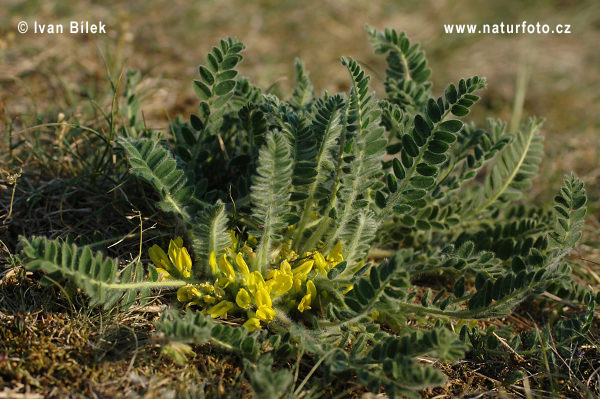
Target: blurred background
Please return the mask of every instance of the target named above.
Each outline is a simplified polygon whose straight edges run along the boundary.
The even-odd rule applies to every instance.
[[[511,121],[516,92],[524,94],[523,116],[538,115],[547,119],[544,129],[548,153],[532,197],[546,200],[559,185],[563,174],[572,169],[590,185],[598,183],[600,169],[598,164],[600,116],[600,1],[550,0],[487,2],[436,0],[402,1],[296,0],[221,0],[185,1],[181,0],[113,1],[40,1],[0,0],[0,138],[10,129],[15,132],[36,124],[56,121],[61,112],[68,121],[84,123],[94,106],[110,109],[112,96],[111,81],[116,82],[123,69],[139,69],[142,73],[143,113],[149,127],[165,130],[169,119],[181,114],[186,117],[198,107],[191,83],[197,75],[197,65],[204,62],[205,54],[218,39],[235,35],[248,46],[241,69],[257,86],[287,97],[293,84],[293,59],[298,56],[305,62],[317,90],[339,91],[348,89],[348,78],[338,59],[343,55],[353,56],[371,70],[374,89],[381,90],[381,76],[384,72],[384,59],[374,55],[364,29],[365,22],[381,29],[389,27],[406,32],[413,42],[420,42],[426,50],[433,73],[434,93],[439,95],[448,82],[476,74],[487,77],[488,86],[479,105],[473,108],[472,120],[482,124],[488,115]],[[570,24],[572,33],[563,35],[523,34],[445,34],[443,24],[523,23]],[[77,34],[33,34],[33,22],[63,24],[67,30],[71,20],[97,22],[106,23],[107,35]],[[16,26],[22,20],[29,23],[29,33],[19,34]],[[590,190],[592,197],[598,199],[598,190]],[[0,151],[8,140],[1,138]]]

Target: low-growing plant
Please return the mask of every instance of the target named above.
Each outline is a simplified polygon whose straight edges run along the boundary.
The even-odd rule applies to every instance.
[[[152,263],[144,267],[138,258],[122,269],[118,261],[67,240],[22,237],[24,266],[42,271],[53,280],[68,278],[87,293],[93,303],[108,309],[122,309],[149,298],[157,289],[177,289],[177,297],[186,310],[169,309],[155,326],[172,345],[209,343],[243,357],[248,380],[259,397],[288,397],[343,375],[355,377],[354,383],[376,393],[383,389],[389,397],[414,396],[417,390],[442,384],[446,380],[441,370],[418,361],[424,355],[447,362],[462,359],[466,351],[504,353],[541,351],[540,340],[508,331],[480,330],[474,320],[508,316],[524,299],[547,292],[587,305],[587,312],[557,325],[554,335],[559,345],[581,341],[592,323],[596,296],[573,280],[565,257],[577,244],[586,211],[586,194],[582,182],[572,175],[567,176],[551,210],[527,207],[517,202],[531,186],[543,154],[541,120],[533,118],[511,132],[502,121],[490,120],[487,129],[462,122],[486,85],[485,79],[475,76],[448,85],[438,98],[431,94],[430,72],[423,50],[397,31],[367,28],[376,53],[386,55],[385,99],[379,99],[369,86],[370,78],[355,60],[344,56],[341,61],[351,80],[349,93],[317,96],[301,61],[295,61],[296,83],[292,96],[286,101],[253,86],[234,69],[241,62],[244,45],[235,39],[223,40],[210,51],[193,85],[201,104],[189,122],[173,122],[170,136],[123,134],[117,141],[129,163],[131,174],[153,187],[159,198],[155,205],[171,219],[173,238],[164,251],[157,243],[147,250]],[[309,364],[299,380],[299,365]],[[295,358],[296,367],[286,367]]]

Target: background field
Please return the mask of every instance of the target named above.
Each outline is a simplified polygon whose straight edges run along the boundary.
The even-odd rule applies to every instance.
[[[36,1],[2,0],[0,7],[0,206],[0,266],[10,266],[18,234],[59,235],[69,231],[78,235],[97,230],[109,236],[136,228],[136,220],[126,219],[134,213],[113,214],[113,231],[104,226],[106,214],[92,212],[105,202],[105,186],[78,186],[76,163],[66,162],[61,147],[69,133],[74,147],[87,145],[85,140],[58,128],[29,129],[36,125],[61,121],[92,125],[101,123],[101,109],[109,113],[113,94],[110,82],[117,83],[124,68],[142,71],[143,114],[148,128],[165,131],[170,118],[195,112],[198,102],[190,84],[207,51],[221,37],[236,36],[247,45],[241,71],[259,86],[287,97],[293,84],[293,61],[296,56],[305,62],[317,90],[346,91],[348,78],[338,59],[343,55],[352,56],[373,70],[374,88],[381,90],[380,75],[384,69],[384,59],[374,56],[364,30],[364,23],[405,31],[413,41],[422,43],[428,55],[436,95],[445,83],[476,74],[488,78],[488,87],[471,118],[481,124],[486,116],[518,120],[519,106],[514,107],[517,94],[525,95],[521,114],[545,117],[546,157],[529,199],[539,204],[551,198],[565,173],[572,170],[586,182],[590,201],[584,241],[580,247],[581,273],[599,284],[600,242],[597,237],[600,200],[599,130],[600,126],[600,3],[596,1],[552,0],[489,2],[424,1],[278,0],[243,1],[237,0],[187,2],[182,0],[133,2],[111,1]],[[215,361],[209,354],[180,370],[156,360],[156,349],[144,349],[138,357],[137,348],[150,339],[148,322],[155,316],[156,308],[142,314],[124,315],[107,328],[97,329],[98,315],[81,315],[73,320],[73,306],[55,301],[56,291],[39,287],[29,276],[11,276],[20,283],[11,283],[3,267],[0,291],[0,378],[0,392],[25,392],[27,388],[57,395],[72,388],[63,384],[70,379],[82,396],[105,395],[124,389],[142,396],[157,390],[179,389],[207,370],[216,377],[216,394],[240,377],[234,361],[198,371],[191,366]],[[472,35],[444,34],[443,24],[478,23],[519,23],[571,24],[571,35]],[[67,24],[72,20],[102,21],[107,26],[107,35],[34,35],[31,31],[34,22]],[[455,369],[454,384],[468,390],[498,391],[493,382],[468,369],[463,379]],[[37,345],[40,355],[36,361],[23,362],[25,346]],[[136,251],[136,240],[126,239],[118,254]],[[16,26],[21,19],[29,23],[30,33],[19,34]],[[14,174],[22,168],[22,172],[13,195]],[[105,354],[91,362],[88,354],[98,357],[98,347]],[[67,323],[73,336],[64,333]]]

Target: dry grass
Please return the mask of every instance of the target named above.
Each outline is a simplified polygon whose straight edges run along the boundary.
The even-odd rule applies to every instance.
[[[363,29],[364,23],[403,30],[426,48],[434,75],[434,93],[450,81],[474,74],[486,76],[490,85],[472,118],[479,123],[488,115],[511,120],[518,76],[527,78],[523,115],[546,116],[545,131],[548,155],[529,198],[540,203],[556,190],[564,173],[573,169],[587,184],[591,204],[584,242],[573,260],[577,262],[576,273],[582,281],[600,287],[600,242],[597,236],[600,199],[599,131],[600,127],[600,4],[567,0],[492,2],[414,1],[403,2],[335,0],[302,2],[265,0],[253,2],[234,0],[196,2],[151,0],[143,2],[99,2],[83,1],[28,2],[4,0],[0,9],[0,263],[0,398],[83,397],[238,397],[249,394],[249,387],[241,382],[241,369],[236,359],[217,357],[204,347],[192,362],[180,367],[160,356],[159,347],[153,340],[152,322],[157,307],[108,318],[85,307],[85,301],[67,289],[68,297],[56,287],[39,287],[37,276],[24,275],[13,259],[19,234],[95,236],[109,244],[125,238],[108,253],[126,258],[137,255],[141,217],[144,245],[160,236],[160,228],[169,224],[149,206],[135,210],[123,192],[145,197],[144,186],[127,187],[117,162],[108,155],[100,169],[86,163],[103,141],[93,133],[59,125],[32,130],[32,126],[60,121],[91,126],[103,136],[111,134],[101,112],[111,112],[113,89],[124,67],[143,71],[142,108],[147,126],[164,131],[170,118],[196,111],[197,102],[190,83],[210,46],[224,36],[238,36],[247,46],[242,72],[259,85],[284,95],[291,93],[293,58],[305,60],[316,88],[333,92],[347,89],[348,79],[338,57],[349,54],[375,70],[382,71],[382,60],[374,56]],[[447,386],[422,393],[424,397],[545,397],[551,388],[527,388],[543,379],[542,370],[516,360],[510,365],[496,360],[469,359],[457,365],[443,366],[449,377]],[[571,24],[572,35],[443,35],[443,23],[519,23],[523,21]],[[20,20],[67,24],[69,20],[103,20],[108,30],[107,36],[18,34],[16,27]],[[589,364],[571,381],[580,381],[583,386],[561,387],[562,394],[576,398],[598,384],[598,342],[591,342],[588,354]],[[520,309],[514,318],[501,323],[531,325],[539,309]],[[526,377],[507,384],[513,366],[523,369]],[[111,174],[103,177],[97,170],[110,170]],[[382,89],[374,73],[375,88]]]

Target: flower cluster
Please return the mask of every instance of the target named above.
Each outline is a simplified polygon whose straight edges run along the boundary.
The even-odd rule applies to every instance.
[[[278,258],[264,276],[260,273],[253,247],[257,241],[251,236],[242,245],[235,233],[231,233],[232,245],[219,255],[214,252],[210,254],[208,262],[214,281],[199,283],[191,282],[178,289],[177,297],[180,302],[200,307],[213,318],[226,318],[228,313],[245,313],[248,319],[244,324],[251,332],[261,328],[261,323],[271,323],[277,315],[276,308],[288,311],[295,309],[301,313],[311,309],[317,301],[317,289],[313,280],[319,274],[324,275],[343,260],[341,244],[337,244],[325,257],[320,251],[307,252],[300,255],[292,250],[281,249]],[[191,257],[179,237],[169,243],[168,255],[156,244],[149,251],[150,258],[156,266],[162,280],[171,279],[190,280],[192,269]]]

